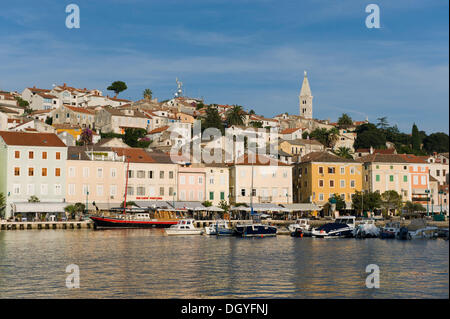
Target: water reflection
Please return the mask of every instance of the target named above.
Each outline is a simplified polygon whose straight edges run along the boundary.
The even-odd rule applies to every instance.
[[[292,238],[287,236],[247,239],[229,237],[185,236],[165,236],[163,230],[125,230],[44,230],[0,232],[0,297],[5,298],[337,298],[448,298],[448,242],[443,240],[423,240],[405,241],[370,239],[365,240],[337,239]],[[66,266],[73,263],[80,267],[80,289],[69,289],[65,288]],[[380,268],[380,289],[365,288],[366,269],[367,264],[377,264]]]

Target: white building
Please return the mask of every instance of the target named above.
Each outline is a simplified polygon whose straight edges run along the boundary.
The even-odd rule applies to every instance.
[[[12,216],[15,211],[15,205],[18,203],[25,203],[33,195],[39,198],[40,202],[57,203],[61,203],[65,201],[65,188],[67,149],[66,145],[54,134],[44,133],[34,133],[12,132],[0,131],[0,193],[4,193],[6,200],[6,206],[5,217],[8,218]]]

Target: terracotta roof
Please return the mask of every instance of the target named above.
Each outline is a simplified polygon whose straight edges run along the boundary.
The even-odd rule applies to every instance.
[[[292,140],[283,140],[279,143],[285,142],[285,141],[293,145],[313,145],[324,146],[320,142],[314,139],[296,139]]]
[[[247,165],[266,166],[290,166],[277,160],[270,158],[266,156],[259,155],[249,156],[249,154],[245,154],[247,155],[242,156],[236,160],[236,163],[232,163],[228,164],[229,166],[238,165]]]
[[[353,159],[349,159],[343,158],[333,154],[326,152],[311,152],[306,155],[301,157],[301,162],[340,162],[351,163],[355,163],[357,162]]]
[[[56,134],[50,133],[30,133],[18,132],[4,131],[0,131],[0,137],[4,140],[7,145],[28,146],[33,146],[56,147],[66,147],[66,145],[58,138]]]
[[[375,149],[373,150],[373,154],[395,154],[396,150],[393,148],[389,149]],[[358,149],[357,148],[356,153],[370,153],[370,149],[366,149],[368,148],[364,149]]]
[[[410,163],[400,154],[370,154],[368,155],[360,158],[357,160],[364,163],[368,162],[372,162],[391,163]]]
[[[114,101],[123,102],[132,102],[131,100],[121,99],[114,97],[109,97],[107,98]]]
[[[93,115],[96,113],[91,110],[84,108],[77,107],[66,105],[63,106],[75,112],[79,113],[83,113],[91,115]]]
[[[41,92],[39,93],[35,93],[38,95],[44,98],[51,99],[57,98],[56,96],[49,94],[43,93],[45,92]]]
[[[298,130],[302,129],[300,128],[289,128],[287,129],[286,129],[280,132],[280,134],[290,134],[297,131]]]
[[[164,127],[160,127],[153,130],[148,133],[148,134],[152,134],[159,133],[165,131],[170,127],[168,126],[162,126]]]
[[[52,90],[48,89],[42,89],[34,87],[32,88],[27,88],[33,93],[45,92],[49,92]]]
[[[423,157],[416,156],[412,154],[397,154],[404,158],[407,162],[412,163],[424,164],[428,163],[427,159],[428,157],[423,158]]]
[[[111,150],[117,153],[118,156],[125,156],[130,159],[130,162],[137,163],[156,163],[156,162],[144,149],[138,148],[118,148],[112,147]]]

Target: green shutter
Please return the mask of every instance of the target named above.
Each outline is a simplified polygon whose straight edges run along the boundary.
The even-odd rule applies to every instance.
[[[390,175],[390,182],[393,182],[394,180],[394,176],[392,175]]]
[[[376,175],[376,181],[379,182],[380,180],[380,175]]]
[[[407,176],[408,175],[404,175],[404,182],[407,182],[408,181]]]
[[[210,200],[214,200],[214,192],[210,192]]]
[[[220,192],[220,199],[223,200],[224,200],[225,196],[224,197],[224,192]]]

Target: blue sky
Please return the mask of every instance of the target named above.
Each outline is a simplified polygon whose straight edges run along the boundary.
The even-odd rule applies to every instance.
[[[336,1],[314,0],[300,1],[238,0],[167,0],[155,1],[133,0],[81,1],[17,0],[3,3],[0,12],[0,89],[21,91],[28,86],[51,88],[51,84],[66,84],[77,87],[97,88],[108,94],[106,87],[115,80],[125,81],[129,88],[118,97],[140,99],[145,88],[151,88],[155,96],[161,100],[171,98],[176,88],[175,77],[181,78],[187,95],[204,98],[207,103],[238,104],[269,117],[284,112],[298,114],[298,96],[303,75],[306,69],[314,98],[314,118],[335,120],[344,112],[361,121],[367,116],[374,123],[378,117],[387,116],[390,123],[397,124],[401,131],[410,132],[413,122],[428,133],[439,131],[448,133],[449,99],[449,2],[445,0]],[[374,2],[380,6],[381,29],[367,29],[365,6]],[[72,2],[80,7],[81,29],[67,29],[65,7]]]

